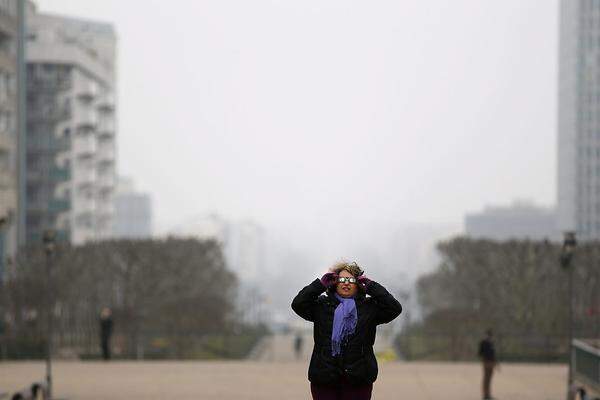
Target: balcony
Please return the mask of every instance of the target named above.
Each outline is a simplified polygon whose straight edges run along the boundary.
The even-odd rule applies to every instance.
[[[115,160],[115,150],[114,145],[110,144],[106,145],[100,145],[98,148],[97,156],[99,164],[100,163],[113,163]]]
[[[111,188],[113,187],[115,182],[114,177],[112,174],[107,174],[103,175],[98,176],[98,184],[100,188]]]
[[[74,179],[76,183],[80,185],[85,184],[93,184],[95,180],[95,173],[93,169],[89,168],[82,167],[74,170]]]
[[[100,98],[98,104],[98,109],[101,111],[105,112],[109,112],[114,111],[115,106],[115,102],[114,95],[111,93],[104,93]]]
[[[40,63],[35,63],[27,65],[27,91],[36,93],[64,91],[71,90],[73,85],[72,73],[69,67],[65,65],[59,67],[56,65],[50,69],[45,68],[45,66]]]
[[[84,197],[79,199],[75,208],[78,214],[82,214],[91,215],[95,213],[95,203],[93,199],[91,198]]]
[[[55,239],[57,242],[66,243],[70,242],[70,231],[62,229],[60,230],[56,230],[56,235]],[[42,238],[44,234],[40,231],[35,231],[27,234],[27,243],[41,243],[43,242]]]
[[[97,144],[96,139],[92,134],[84,134],[78,135],[75,139],[74,148],[76,155],[82,157],[89,157],[93,156],[96,152],[97,148]]]
[[[31,136],[27,138],[27,147],[29,152],[36,153],[55,153],[60,152],[67,151],[71,149],[71,139],[67,137],[62,137],[58,138],[52,135],[48,135],[44,136],[36,135],[38,136]]]
[[[115,124],[113,119],[111,118],[103,118],[99,123],[97,127],[98,135],[102,138],[110,138],[114,136],[115,132]]]
[[[48,105],[44,104],[45,105],[29,106],[27,112],[27,121],[31,123],[44,123],[42,122],[55,123],[65,121],[70,119],[72,115],[70,107],[65,104],[61,105],[55,104]]]
[[[71,209],[71,203],[70,199],[66,198],[61,198],[63,199],[51,199],[48,204],[48,211],[51,213],[60,213],[68,211]]]
[[[71,180],[71,172],[70,168],[66,167],[52,167],[49,172],[49,176],[52,181],[59,182],[65,182]]]
[[[71,180],[71,172],[70,168],[65,167],[51,166],[48,170],[48,166],[40,164],[28,167],[26,174],[27,176],[27,181],[31,183],[39,183],[43,184],[52,183],[65,182]]]
[[[92,129],[96,127],[98,123],[98,119],[96,114],[93,109],[89,109],[79,108],[74,116],[75,125],[79,128],[88,129]]]
[[[98,85],[94,82],[80,78],[77,83],[76,90],[76,95],[81,99],[86,101],[90,101],[94,99],[98,94]]]

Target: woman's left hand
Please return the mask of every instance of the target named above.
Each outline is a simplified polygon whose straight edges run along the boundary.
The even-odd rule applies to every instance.
[[[370,279],[363,275],[362,275],[357,278],[358,285],[364,290],[366,290],[366,288],[371,281]]]

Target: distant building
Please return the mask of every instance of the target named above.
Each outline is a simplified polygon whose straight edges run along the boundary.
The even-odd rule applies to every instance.
[[[18,135],[18,86],[17,81],[18,64],[17,57],[18,35],[17,0],[0,1],[0,282],[2,279],[8,259],[15,254],[17,248],[18,204],[19,195],[18,164],[19,160]]]
[[[580,239],[600,239],[600,63],[598,59],[598,50],[600,46],[600,37],[597,30],[600,25],[600,2],[585,0],[561,0],[560,20],[558,122],[558,226],[561,231],[574,230]]]
[[[259,225],[251,221],[241,221],[229,225],[227,239],[225,248],[226,256],[229,265],[243,281],[256,283],[262,272],[264,272],[265,254],[265,233],[263,228]]]
[[[111,24],[33,12],[28,16],[27,71],[27,176],[26,237],[27,243],[39,243],[44,229],[56,229],[59,239],[78,244],[88,241],[109,238],[113,234],[116,148],[115,96],[116,90],[115,69],[116,35]]]
[[[133,182],[129,179],[121,178],[117,187],[117,192],[115,198],[115,210],[114,229],[113,236],[116,238],[125,238],[134,239],[151,238],[153,231],[153,218],[152,203],[150,195],[145,193],[137,192],[134,187]]]
[[[171,232],[177,236],[189,236],[204,239],[214,238],[222,244],[225,259],[228,267],[233,270],[244,284],[254,284],[264,270],[265,256],[265,233],[263,227],[252,221],[229,221],[215,213],[195,218]]]
[[[534,240],[542,240],[546,239],[550,240],[557,239],[558,233],[556,226],[556,216],[554,210],[539,207],[527,202],[515,202],[512,206],[506,207],[486,207],[483,212],[470,214],[465,217],[465,226],[466,234],[474,238],[484,238],[494,240],[527,239]]]
[[[196,217],[178,227],[171,232],[174,236],[194,237],[201,239],[214,239],[223,244],[227,241],[228,231],[228,222],[219,215],[215,213],[205,215]]]

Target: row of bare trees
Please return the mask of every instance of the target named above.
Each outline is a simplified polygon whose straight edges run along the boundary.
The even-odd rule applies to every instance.
[[[516,241],[498,242],[458,237],[437,245],[443,260],[436,270],[420,278],[417,283],[417,296],[423,315],[422,320],[406,329],[400,340],[400,347],[414,358],[422,357],[456,359],[468,359],[476,357],[476,342],[487,328],[492,328],[497,334],[500,350],[506,358],[523,359],[558,359],[566,354],[566,339],[569,327],[568,312],[569,303],[568,282],[568,271],[561,268],[559,261],[561,246],[550,242]],[[588,242],[578,247],[572,266],[573,270],[574,331],[576,337],[600,337],[600,243]]]
[[[139,356],[140,351],[162,350],[164,356],[177,357],[205,356],[211,352],[217,354],[220,346],[229,346],[222,339],[246,329],[236,322],[235,297],[238,284],[235,274],[226,268],[221,248],[217,241],[169,238],[164,240],[126,240],[92,243],[77,247],[58,247],[51,262],[51,290],[54,299],[53,312],[56,323],[55,334],[56,348],[75,353],[80,356],[99,354],[99,313],[104,306],[113,309],[115,331],[113,336],[116,353],[124,357]],[[46,258],[43,249],[30,249],[16,260],[2,288],[1,305],[4,315],[4,329],[5,346],[45,340],[46,325],[43,316],[46,284],[45,267]],[[205,338],[203,347],[198,345],[200,338]],[[28,352],[23,347],[16,352]]]

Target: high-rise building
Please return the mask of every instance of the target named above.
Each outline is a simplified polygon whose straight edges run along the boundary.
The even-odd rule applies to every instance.
[[[263,227],[253,221],[247,220],[241,221],[229,224],[228,235],[225,248],[225,254],[230,268],[234,269],[240,280],[244,283],[250,283],[257,284],[260,277],[265,271],[265,231]]]
[[[19,184],[18,177],[18,116],[17,112],[18,108],[17,76],[18,70],[17,50],[18,42],[18,27],[17,0],[7,1],[0,1],[0,281],[2,280],[8,259],[15,253],[17,246]]]
[[[242,284],[251,285],[257,283],[261,275],[265,270],[265,265],[266,236],[264,228],[260,225],[250,220],[234,221],[227,220],[216,213],[212,213],[194,218],[170,232],[175,236],[192,237],[203,239],[215,239],[222,245],[223,253],[228,267],[235,271]]]
[[[30,13],[27,23],[27,187],[26,236],[28,242],[39,242],[44,229],[56,229],[58,237],[76,244],[111,237],[113,233],[114,211],[116,134],[115,111],[116,76],[115,69],[116,36],[112,25],[108,24],[53,15]]]
[[[120,178],[118,184],[115,199],[115,207],[114,238],[121,238],[136,239],[149,238],[152,236],[152,228],[153,216],[151,199],[149,194],[136,191],[132,179]]]
[[[593,0],[561,0],[559,66],[558,163],[558,226],[561,231],[574,230],[583,240],[600,238],[600,52],[600,37],[598,33],[600,26],[600,2]]]

